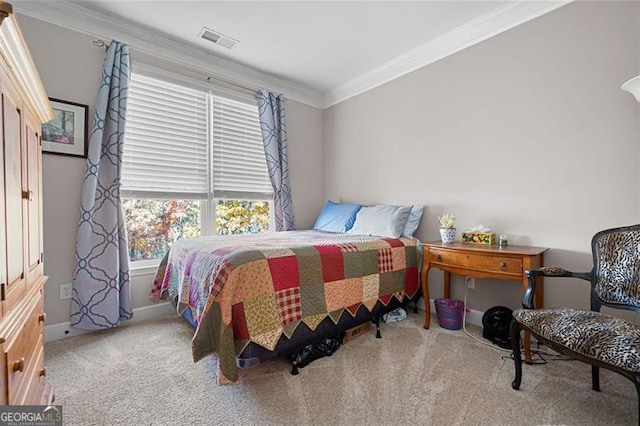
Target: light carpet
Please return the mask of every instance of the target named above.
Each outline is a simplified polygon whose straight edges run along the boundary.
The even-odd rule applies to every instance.
[[[434,315],[430,331],[422,329],[423,315],[410,313],[406,320],[382,325],[382,339],[375,339],[375,330],[344,345],[332,356],[319,359],[302,369],[297,377],[290,375],[288,361],[275,359],[243,371],[239,383],[227,386],[216,386],[217,359],[210,357],[198,363],[192,362],[190,344],[193,329],[183,320],[172,316],[158,320],[136,323],[116,329],[48,343],[45,347],[49,381],[55,386],[56,403],[63,405],[64,425],[177,425],[182,424],[369,425],[481,425],[552,424],[588,425],[638,424],[638,402],[634,385],[625,378],[605,370],[601,371],[601,392],[592,392],[590,366],[576,361],[551,361],[543,365],[524,365],[521,391],[511,390],[514,368],[507,354],[476,342],[461,330],[453,331],[440,328]],[[480,334],[479,327],[467,326],[473,334]]]

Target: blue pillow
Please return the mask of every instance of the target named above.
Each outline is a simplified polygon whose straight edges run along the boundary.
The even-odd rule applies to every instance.
[[[423,214],[424,206],[422,205],[413,205],[411,208],[410,214],[403,231],[401,236],[412,238],[414,233],[418,227],[420,223]]]
[[[329,200],[323,208],[318,217],[313,227],[313,229],[331,232],[339,232],[343,233],[349,230],[354,224],[356,215],[362,206],[359,204],[350,204],[334,203],[333,201]]]
[[[355,222],[349,233],[364,235],[374,235],[384,237],[399,238],[403,231],[411,210],[411,206],[377,205],[379,206],[362,207],[357,214]]]

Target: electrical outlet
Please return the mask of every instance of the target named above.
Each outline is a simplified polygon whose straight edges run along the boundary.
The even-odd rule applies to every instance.
[[[72,283],[67,283],[63,284],[60,284],[60,298],[61,300],[66,299],[70,299],[72,296]]]
[[[474,290],[475,288],[475,278],[467,276],[465,278],[466,288]]]

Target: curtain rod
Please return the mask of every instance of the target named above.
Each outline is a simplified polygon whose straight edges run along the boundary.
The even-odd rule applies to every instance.
[[[109,47],[109,44],[103,40],[101,39],[94,39],[96,40],[92,40],[92,44],[97,47],[100,48],[104,48],[106,51]]]
[[[211,84],[215,82],[218,82],[225,85],[230,85],[251,92],[252,94],[260,90],[260,88],[253,86],[246,85],[230,81],[221,77],[211,76],[206,76],[206,82]],[[106,51],[109,47],[109,43],[108,43],[101,39],[95,39],[91,41],[93,45],[99,48],[104,48]],[[189,70],[189,71],[199,73],[195,70]]]
[[[244,90],[249,91],[253,93],[258,92],[259,88],[254,87],[237,83],[229,81],[225,79],[213,76],[209,76],[205,79],[208,83],[212,83],[212,79],[220,83],[237,87]]]

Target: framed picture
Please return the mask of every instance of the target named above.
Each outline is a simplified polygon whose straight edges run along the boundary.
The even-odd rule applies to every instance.
[[[72,156],[86,158],[88,151],[88,106],[72,102],[49,98],[54,112],[54,119],[42,125],[42,148],[44,153]]]

